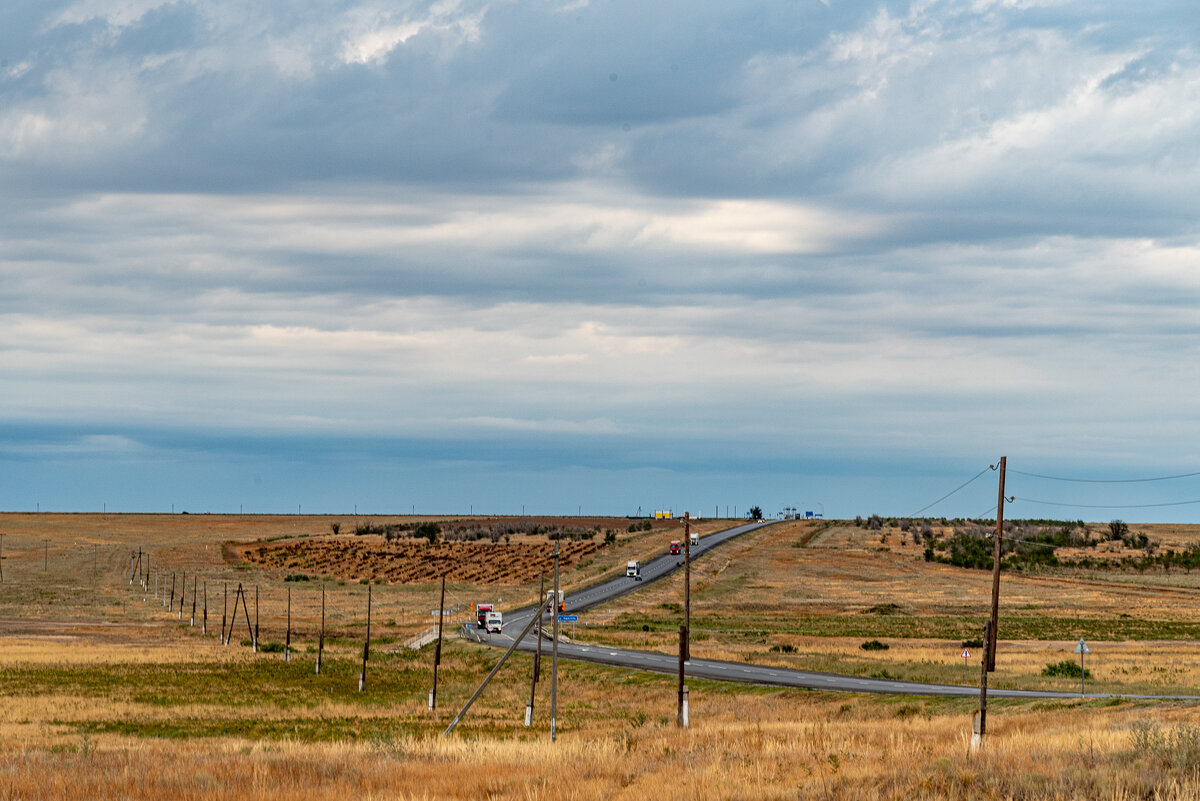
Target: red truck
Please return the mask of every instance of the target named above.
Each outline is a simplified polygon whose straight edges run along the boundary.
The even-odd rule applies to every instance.
[[[679,555],[681,552],[681,541],[671,541],[669,548],[669,555]]]
[[[488,613],[494,611],[494,604],[490,603],[476,603],[477,623],[477,628],[482,629],[486,628]]]

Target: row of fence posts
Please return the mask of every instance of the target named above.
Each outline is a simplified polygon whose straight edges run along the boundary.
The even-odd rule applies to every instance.
[[[144,600],[152,598],[162,604],[169,614],[175,614],[181,621],[187,601],[187,572],[171,572],[169,593],[161,565],[155,563],[155,569],[151,569],[150,553],[139,550],[131,554],[131,567],[130,584],[138,583],[145,593]],[[259,587],[254,587],[254,618],[252,623],[248,607],[248,590],[239,581],[234,594],[231,614],[227,581],[223,586],[223,602],[220,641],[224,647],[230,644],[240,608],[245,621],[252,652],[259,653],[260,616]],[[207,582],[200,584],[197,576],[193,573],[190,625],[195,627],[198,610],[201,615],[202,634],[206,636],[208,615]],[[362,663],[358,683],[358,691],[365,691],[370,647],[372,607],[372,587],[368,585],[366,632],[362,653]],[[316,674],[321,674],[325,641],[326,607],[325,586],[321,587],[321,611],[315,667]],[[284,661],[290,662],[291,640],[291,587],[287,591],[287,602],[285,640],[283,654]],[[437,655],[440,657],[440,631]],[[443,575],[443,603],[444,599],[444,579]],[[176,586],[180,588],[177,597]]]
[[[536,627],[537,646],[534,654],[531,678],[530,699],[525,711],[525,726],[532,725],[534,698],[539,677],[542,646],[541,618],[546,610],[553,610],[553,658],[550,729],[551,741],[556,738],[557,708],[557,683],[559,555],[556,541],[554,568],[554,591],[545,593],[544,576],[539,579],[539,603],[535,614],[445,731],[446,736],[452,731],[530,630]],[[150,553],[139,549],[131,554],[129,585],[140,583],[147,601],[152,597],[181,620],[186,602],[187,576],[186,571],[172,571],[169,595],[162,566],[156,562],[152,570]],[[246,588],[239,582],[235,591],[231,616],[229,606],[228,581],[223,586],[223,602],[220,641],[223,647],[230,644],[240,604],[253,652],[259,653],[259,588],[254,586],[255,611],[253,624],[250,618]],[[445,606],[445,574],[442,575],[438,614],[438,636],[434,655],[433,684],[429,696],[429,708],[437,717],[437,686],[442,647]],[[190,625],[195,627],[198,602],[201,618],[202,634],[207,634],[207,582],[200,584],[197,576],[193,573]],[[373,597],[371,585],[368,584],[366,628],[358,686],[360,692],[365,691],[370,650],[370,635]],[[321,674],[325,637],[326,607],[325,589],[321,587],[321,615],[314,672]],[[291,587],[287,591],[287,604],[284,661],[290,661],[291,629]],[[180,589],[176,597],[177,582]]]

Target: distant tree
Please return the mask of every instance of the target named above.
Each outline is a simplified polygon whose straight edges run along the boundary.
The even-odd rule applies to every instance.
[[[750,519],[755,520],[763,520],[763,514],[762,510],[760,506],[755,505],[751,507],[749,511],[749,515]]]
[[[1121,540],[1128,536],[1129,532],[1128,525],[1123,521],[1119,519],[1113,519],[1108,525],[1111,540]]]
[[[421,538],[427,538],[431,545],[436,543],[441,532],[440,526],[435,522],[427,521],[422,523],[415,529],[414,536]]]
[[[334,535],[338,535],[340,531],[340,523],[336,522],[330,523],[332,534]]]

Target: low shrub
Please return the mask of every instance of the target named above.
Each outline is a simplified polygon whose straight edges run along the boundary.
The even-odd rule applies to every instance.
[[[1081,666],[1073,660],[1067,659],[1057,663],[1049,664],[1042,670],[1042,675],[1048,677],[1087,678],[1091,678],[1091,671],[1081,668]]]
[[[862,643],[859,647],[863,650],[870,651],[877,651],[888,650],[890,646],[877,640],[870,640]]]

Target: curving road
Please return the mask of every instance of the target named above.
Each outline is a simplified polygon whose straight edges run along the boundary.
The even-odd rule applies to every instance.
[[[842,692],[978,697],[978,686],[948,685],[878,679],[706,659],[692,659],[685,663],[685,677],[785,687]],[[682,556],[662,555],[642,564],[642,582],[622,576],[565,596],[568,614],[573,614],[637,590],[683,568]],[[559,641],[558,657],[675,675],[678,671],[678,655]],[[506,633],[489,635],[468,626],[463,631],[474,640],[498,647],[509,647],[528,622],[534,610],[529,607],[504,614]],[[761,520],[702,537],[691,550],[695,558],[730,540],[770,524]],[[988,688],[989,697],[1030,698],[1080,698],[1080,693],[1070,692]],[[1166,696],[1121,694],[1123,698],[1197,700],[1200,696]],[[537,638],[530,632],[517,646],[519,650],[534,651]],[[550,649],[549,643],[543,643],[543,658]],[[1088,697],[1109,697],[1105,694],[1088,694]]]

